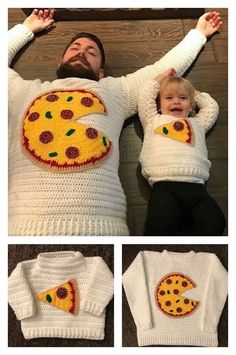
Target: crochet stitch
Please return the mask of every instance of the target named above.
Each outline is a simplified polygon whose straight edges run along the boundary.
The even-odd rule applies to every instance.
[[[106,77],[97,82],[92,80],[75,78],[58,79],[52,82],[36,80],[24,80],[13,70],[9,68],[9,235],[120,235],[129,235],[126,220],[126,199],[118,176],[119,158],[119,138],[125,119],[137,113],[137,108],[139,93],[145,81],[174,65],[179,75],[183,74],[196,57],[207,39],[196,29],[190,31],[183,41],[170,51],[162,58],[154,64],[120,78]],[[18,129],[28,107],[42,96],[49,91],[50,100],[44,110],[46,116],[45,121],[49,125],[52,121],[52,113],[48,106],[57,104],[56,97],[62,91],[67,91],[68,99],[72,96],[70,90],[77,92],[86,91],[86,97],[83,101],[84,109],[88,108],[90,114],[79,118],[79,122],[88,134],[87,141],[95,142],[94,137],[98,132],[102,132],[102,139],[94,151],[85,154],[85,166],[80,165],[82,171],[68,172],[69,168],[61,174],[51,171],[53,165],[48,163],[49,169],[45,169],[33,163],[21,149]],[[9,31],[9,65],[17,52],[35,35],[22,25],[17,25]],[[38,152],[39,139],[45,147],[53,143],[54,137],[52,129],[47,127],[38,131],[36,147]],[[88,92],[101,99],[107,114],[91,112],[91,102],[93,98]],[[67,102],[68,107],[62,107],[64,119],[64,123],[71,121],[73,100]],[[73,147],[67,151],[73,166],[74,157],[79,154],[80,147],[72,143],[65,149]],[[69,125],[63,139],[74,139],[77,122]],[[59,158],[57,145],[48,151],[50,161],[55,161]],[[32,124],[37,123],[37,111],[32,109],[30,118]],[[98,154],[98,164],[91,169],[90,158]],[[31,148],[30,157],[35,154]],[[112,150],[108,149],[112,141]],[[92,159],[92,165],[96,164]],[[37,154],[42,157],[42,153]]]
[[[21,320],[21,326],[25,339],[43,337],[81,338],[100,340],[104,338],[105,316],[105,309],[113,295],[113,275],[101,257],[85,257],[79,252],[65,251],[63,252],[41,253],[36,259],[20,262],[12,273],[9,278],[9,303],[15,313],[18,320]]]
[[[197,253],[193,251],[185,253],[171,252],[164,250],[163,252],[143,251],[139,253],[123,275],[123,284],[132,315],[137,328],[138,345],[143,346],[159,344],[168,345],[218,346],[217,334],[217,327],[227,296],[227,272],[215,254],[201,252]]]

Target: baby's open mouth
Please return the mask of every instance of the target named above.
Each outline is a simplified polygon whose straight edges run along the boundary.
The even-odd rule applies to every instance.
[[[172,112],[182,112],[182,109],[180,108],[173,108],[169,110]]]

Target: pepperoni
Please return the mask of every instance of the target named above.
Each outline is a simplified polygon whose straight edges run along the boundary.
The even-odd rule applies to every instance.
[[[189,300],[188,299],[184,299],[184,303],[187,304],[189,304]]]
[[[56,292],[58,298],[63,299],[65,299],[67,297],[68,293],[67,289],[63,287],[60,287]]]
[[[165,291],[163,290],[162,290],[158,293],[162,296],[165,295]]]
[[[68,147],[66,150],[65,155],[66,153],[67,158],[72,159],[74,159],[78,157],[79,155],[79,150],[75,147]]]
[[[87,137],[91,139],[95,139],[98,135],[98,133],[96,129],[92,128],[88,128],[87,130],[86,128],[86,133]]]
[[[182,131],[184,128],[184,124],[182,123],[183,122],[177,121],[173,124],[173,128],[177,131]]]
[[[170,301],[166,301],[165,304],[165,305],[169,307],[170,305],[171,307],[171,302]]]
[[[83,97],[81,100],[81,104],[87,107],[91,107],[93,104],[93,100],[89,97]]]
[[[69,110],[62,110],[61,113],[61,117],[64,119],[71,119],[73,116],[73,111]]]
[[[31,122],[36,121],[40,116],[41,115],[37,112],[33,112],[28,116],[28,120]]]
[[[51,94],[47,96],[46,99],[47,101],[52,102],[56,101],[60,98],[58,96],[54,94]]]
[[[178,293],[179,295],[179,290],[178,289],[174,289],[173,292],[173,293],[177,295]]]
[[[171,284],[172,282],[172,280],[171,279],[167,279],[166,282],[167,284]]]
[[[187,281],[183,281],[182,284],[183,287],[187,287],[188,284]]]
[[[176,309],[177,313],[181,313],[182,312],[182,308],[180,307],[179,307]]]
[[[40,134],[39,139],[42,143],[46,144],[50,143],[53,139],[53,134],[49,131],[45,131]]]

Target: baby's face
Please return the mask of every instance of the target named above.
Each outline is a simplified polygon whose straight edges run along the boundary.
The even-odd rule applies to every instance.
[[[163,90],[161,88],[160,95],[160,111],[164,114],[173,116],[179,118],[187,118],[191,110],[191,104],[190,95],[185,88],[182,87],[182,85],[178,85],[167,84]]]

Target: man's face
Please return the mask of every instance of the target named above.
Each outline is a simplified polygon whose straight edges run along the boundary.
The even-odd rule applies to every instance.
[[[84,78],[98,81],[100,79],[104,77],[104,72],[101,68],[101,54],[99,49],[96,43],[90,39],[81,37],[76,40],[69,46],[59,64],[57,72],[58,78],[76,77],[80,78]]]

